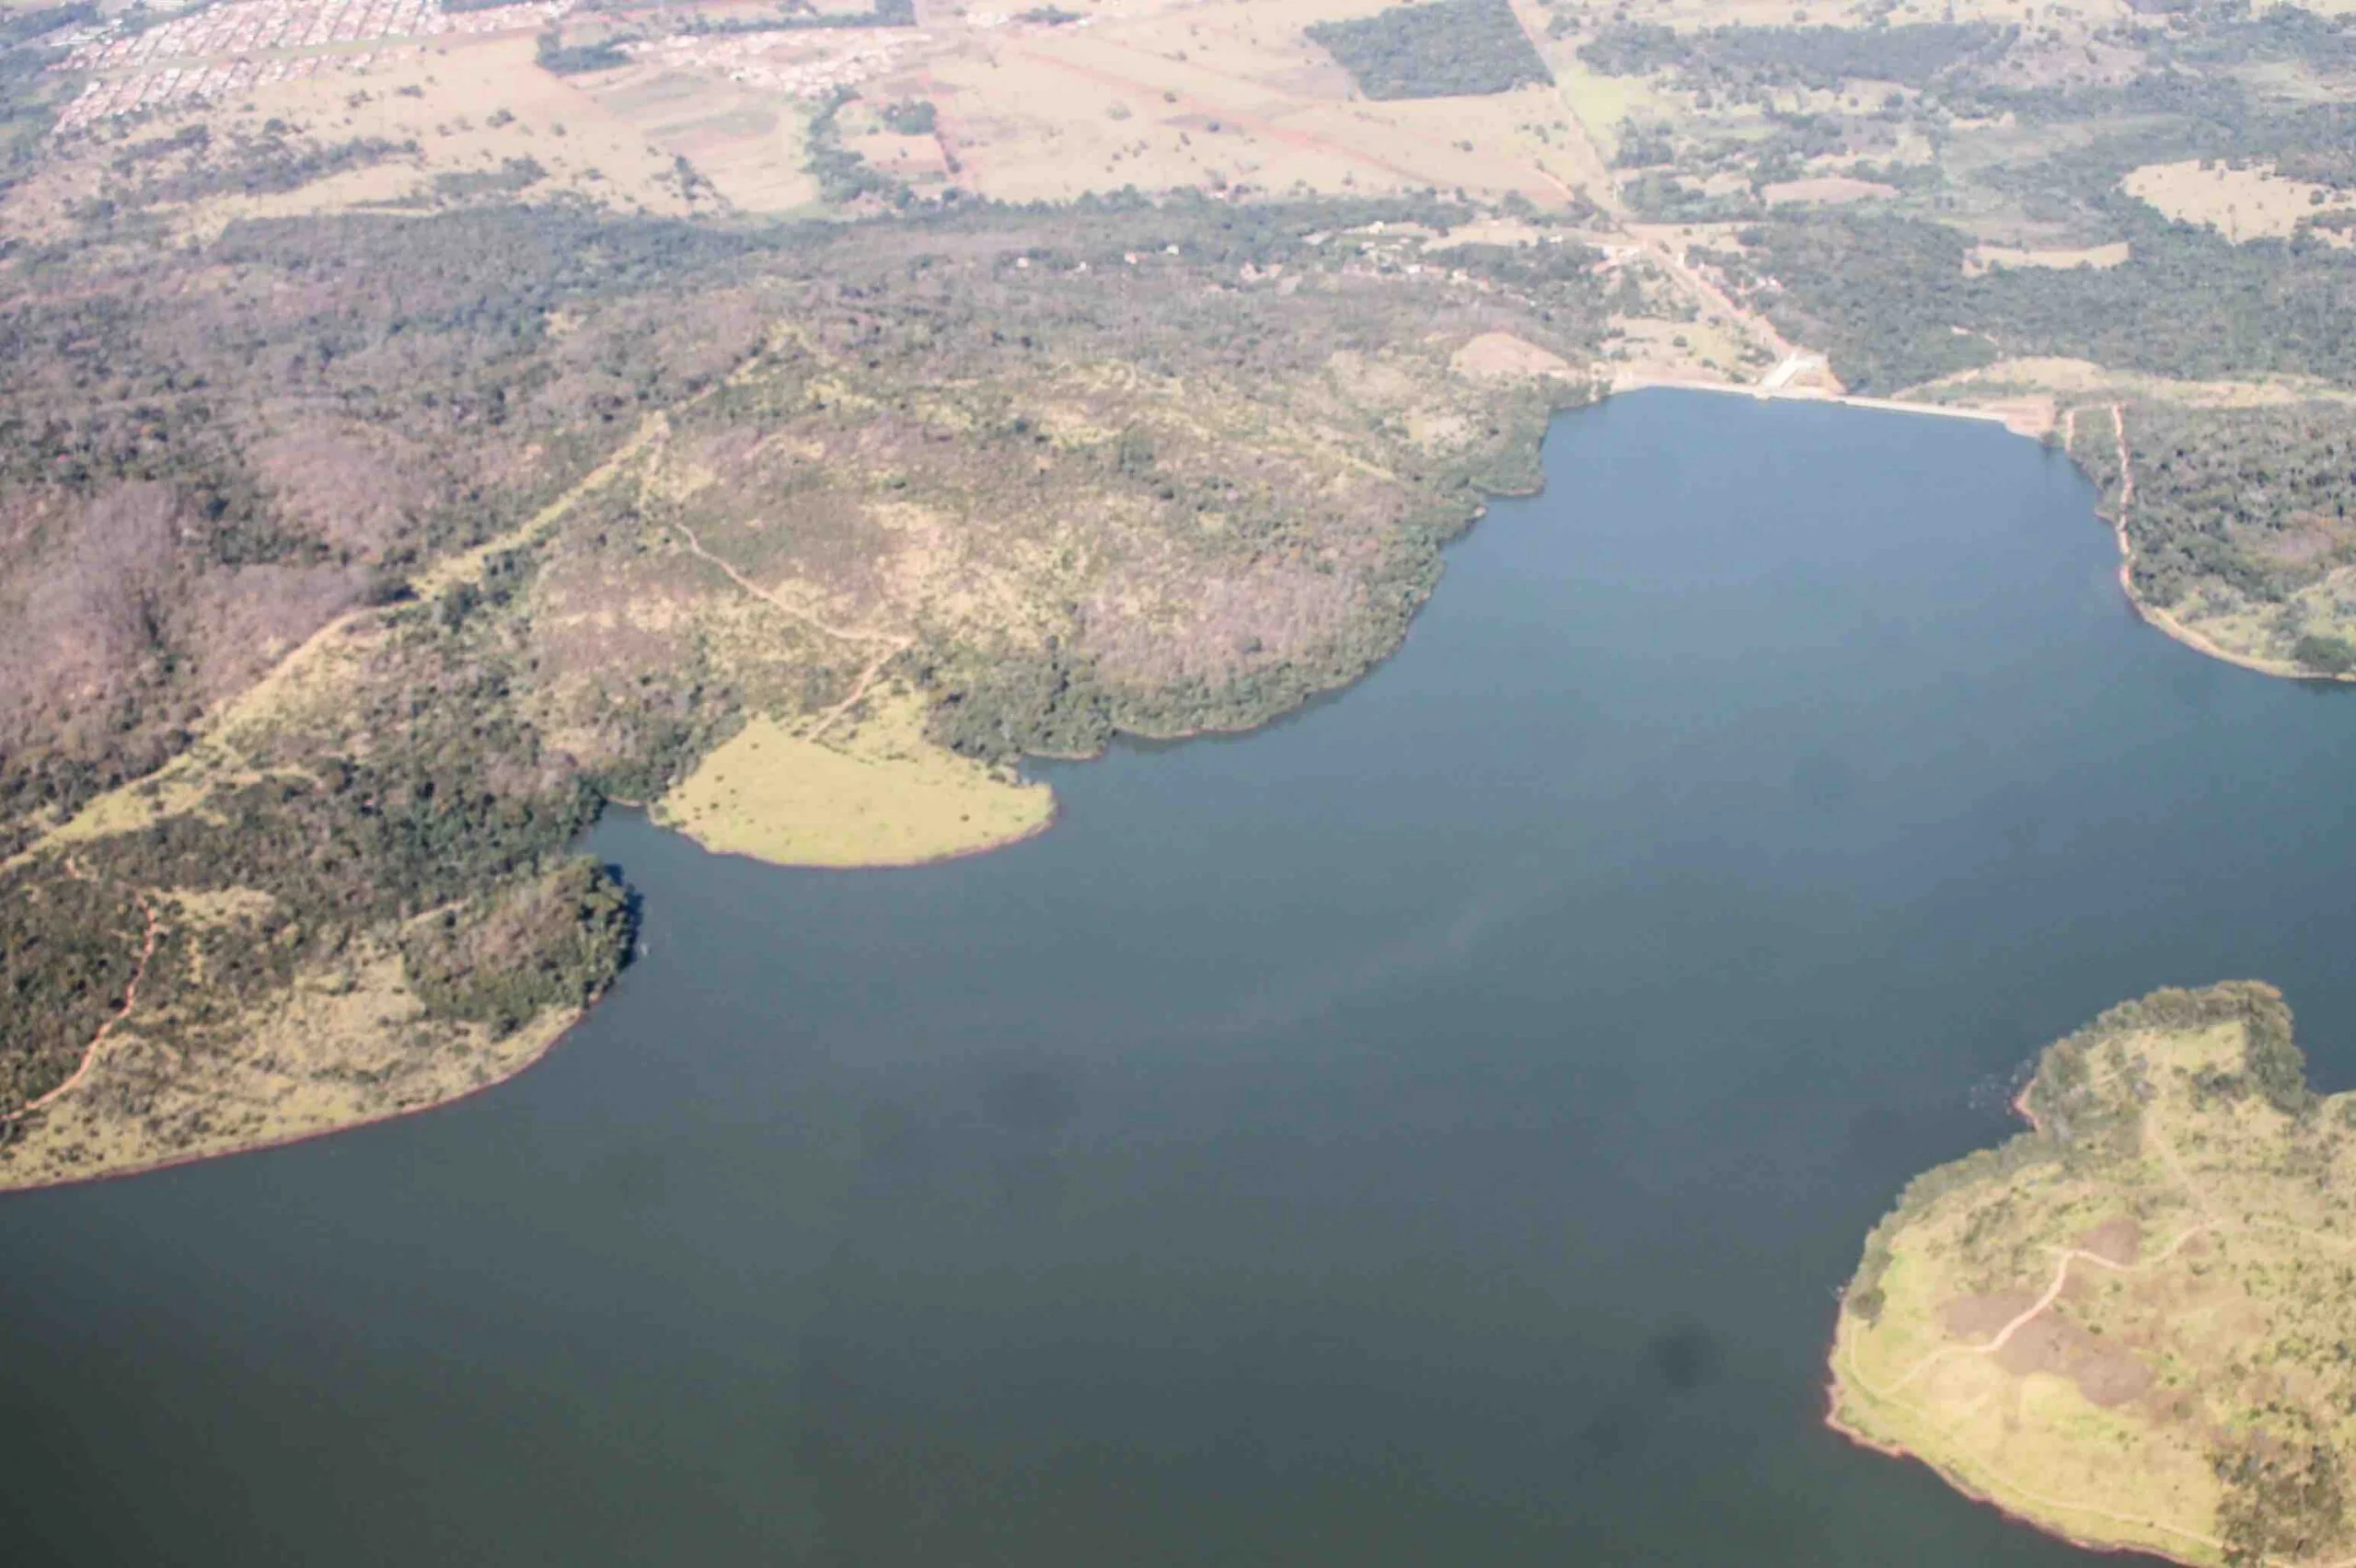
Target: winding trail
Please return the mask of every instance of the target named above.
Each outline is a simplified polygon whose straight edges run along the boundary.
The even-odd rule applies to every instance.
[[[1630,223],[1615,202],[1613,215],[1623,232],[1640,246],[1668,278],[1696,302],[1704,317],[1715,317],[1722,327],[1765,347],[1779,363],[1801,352],[1762,315],[1738,305],[1727,293],[1695,269],[1680,251],[1675,225]]]
[[[1939,1424],[1931,1410],[1900,1396],[1900,1390],[1936,1366],[1957,1358],[1999,1354],[2015,1335],[2053,1307],[2066,1286],[2072,1263],[2082,1262],[2121,1274],[2134,1274],[2169,1261],[2199,1235],[2243,1230],[2246,1224],[2219,1215],[2212,1199],[2191,1178],[2175,1147],[2156,1124],[2147,1119],[2143,1130],[2183,1198],[2205,1216],[2180,1232],[2162,1251],[2131,1263],[2122,1263],[2080,1248],[2059,1249],[2055,1273],[2040,1297],[1981,1343],[1946,1346],[1934,1350],[1886,1386],[1877,1386],[1858,1368],[1854,1340],[1838,1354],[1836,1370],[1871,1399],[1903,1411],[1928,1424]],[[1851,1441],[1895,1458],[1921,1459],[1962,1492],[2051,1533],[2072,1539],[2067,1530],[2019,1513],[2015,1504],[2026,1503],[2056,1513],[2099,1520],[2177,1539],[2221,1555],[2227,1544],[2220,1539],[2162,1520],[2128,1514],[2044,1493],[1997,1468],[1982,1455],[1963,1455],[1975,1469],[1966,1475],[1910,1448],[1863,1433],[1840,1419],[1837,1380],[1827,1424]],[[2349,1249],[2356,1242],[2296,1226],[2258,1222],[2249,1227],[2282,1231],[2328,1246]],[[2265,1559],[2266,1568],[2356,1568],[2356,1556],[2318,1564],[2299,1565],[2287,1559]],[[2040,1124],[2027,1105],[2025,1092],[2015,1107],[2034,1127]],[[2119,1550],[2117,1543],[2079,1540],[2090,1550]]]
[[[2056,1513],[2108,1522],[2177,1539],[2221,1554],[2227,1548],[2223,1539],[2162,1520],[2138,1516],[2044,1493],[1978,1456],[1971,1457],[1976,1471],[1964,1475],[1907,1447],[1871,1436],[1842,1422],[1836,1410],[1827,1416],[1828,1424],[1850,1441],[1894,1458],[1920,1459],[1966,1495],[1982,1501],[2041,1531],[2058,1536],[2090,1551],[2150,1551],[2109,1541],[2082,1539],[2048,1520],[2027,1517],[2015,1505],[2024,1502]],[[1949,1347],[1960,1354],[1994,1351],[2025,1323],[2050,1307],[2063,1285],[2069,1261],[2081,1256],[2106,1267],[2122,1271],[2145,1265],[2122,1265],[2074,1249],[2063,1260],[2056,1278],[2038,1305],[2008,1323],[1987,1346]],[[1929,1423],[1933,1412],[1894,1393],[1876,1389],[1857,1369],[1853,1349],[1843,1359],[1845,1374],[1870,1395]],[[2221,1227],[2206,1220],[2180,1236],[2168,1251],[2172,1252],[2199,1232]],[[2356,1557],[2314,1565],[2310,1568],[2356,1568]],[[2289,1560],[2267,1559],[2269,1568],[2300,1568]],[[2154,1264],[2168,1254],[2163,1253],[2147,1261]]]
[[[736,586],[783,614],[836,640],[856,644],[883,644],[883,650],[862,671],[845,698],[823,711],[806,739],[817,740],[860,700],[889,663],[915,644],[913,635],[837,626],[810,609],[791,603],[756,582],[732,564],[706,548],[689,524],[676,520],[672,525],[683,536],[689,552],[721,571]]]
[[[225,765],[222,738],[267,713],[272,703],[329,663],[368,629],[384,626],[403,606],[361,605],[346,610],[326,622],[245,687],[216,704],[196,721],[194,743],[157,769],[85,802],[71,818],[53,824],[15,855],[0,859],[0,872],[29,864],[45,851],[76,837],[76,824],[98,818],[112,802],[154,781],[193,775],[202,781],[210,769]],[[523,523],[504,534],[437,562],[413,579],[416,598],[429,601],[464,583],[479,582],[493,554],[525,547],[562,520],[584,499],[669,433],[667,413],[658,410],[646,416],[636,430],[610,455]],[[710,395],[707,390],[683,408]]]
[[[1902,1446],[1869,1436],[1840,1420],[1837,1399],[1827,1424],[1851,1441],[1893,1457],[1920,1458],[1963,1493],[2020,1517],[2014,1504],[2025,1502],[2056,1513],[2077,1516],[2173,1537],[2222,1554],[2226,1545],[2222,1539],[2162,1520],[2135,1516],[2040,1492],[1979,1456],[1969,1456],[1977,1467],[1978,1482]],[[1877,1388],[1857,1367],[1853,1343],[1842,1359],[1844,1375],[1870,1397],[1935,1424],[1932,1412],[1898,1395],[1897,1390],[1935,1364],[1958,1356],[1994,1354],[2002,1350],[2014,1335],[2050,1308],[2066,1285],[2071,1263],[2081,1259],[2118,1273],[2134,1273],[2166,1261],[2197,1235],[2223,1228],[2222,1220],[2205,1219],[2183,1231],[2161,1252],[2133,1264],[2122,1264],[2081,1249],[2063,1249],[2054,1275],[2039,1300],[2003,1326],[1992,1338],[1981,1344],[1944,1347],[1931,1354],[1886,1388]],[[2034,1527],[2076,1539],[2043,1520],[2028,1519]],[[2108,1549],[2096,1542],[2075,1541],[2091,1549]],[[2349,1564],[2329,1564],[2327,1568],[2350,1568]],[[2003,1488],[2001,1496],[1988,1482]]]
[[[836,626],[811,610],[787,601],[773,591],[761,587],[732,564],[705,548],[692,527],[683,521],[675,521],[672,525],[682,535],[690,552],[721,571],[738,587],[790,617],[831,638],[843,641],[864,642],[888,640],[889,635],[859,628]]]
[[[161,919],[152,900],[144,892],[133,890],[146,920],[142,949],[125,989],[121,1006],[100,1024],[84,1052],[76,1068],[67,1078],[35,1099],[0,1116],[0,1124],[12,1124],[49,1105],[80,1084],[92,1070],[108,1038],[132,1011],[136,1002],[138,988],[154,956],[162,931]],[[78,867],[69,867],[71,873],[80,880],[89,880]]]
[[[814,741],[823,737],[837,720],[849,711],[864,698],[872,685],[892,660],[914,645],[914,638],[901,637],[888,645],[861,673],[846,697],[822,712],[806,738]]]
[[[2051,1308],[2066,1286],[2072,1262],[2082,1261],[2119,1274],[2135,1274],[2167,1261],[2199,1234],[2224,1228],[2224,1222],[2212,1216],[2189,1227],[2159,1253],[2133,1263],[2121,1263],[2080,1248],[2057,1249],[2059,1262],[2050,1283],[2036,1302],[2002,1326],[1991,1339],[1982,1343],[1948,1346],[1932,1352],[1884,1389],[1877,1389],[1858,1373],[1852,1355],[1849,1369],[1865,1389],[1878,1398],[1887,1398],[1936,1365],[1959,1356],[1998,1354],[2023,1329]]]

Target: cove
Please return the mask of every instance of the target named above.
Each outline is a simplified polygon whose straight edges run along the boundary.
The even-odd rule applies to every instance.
[[[1065,804],[1053,832],[1000,854],[903,872],[792,873],[720,858],[625,817],[593,840],[646,895],[646,954],[586,1024],[530,1074],[447,1110],[304,1146],[0,1203],[0,1510],[11,1563],[1197,1564],[2052,1564],[2090,1561],[1821,1429],[1822,1351],[1864,1234],[1911,1173],[2005,1136],[2009,1075],[2050,1039],[2152,986],[2252,975],[2285,988],[2321,1089],[2356,1081],[2356,981],[2343,950],[2355,852],[2356,702],[2212,663],[2142,627],[2117,594],[2112,540],[2067,461],[1990,426],[1850,409],[1646,392],[1563,419],[1549,444],[1545,493],[1493,506],[1397,656],[1358,686],[1267,731],[1046,768]]]

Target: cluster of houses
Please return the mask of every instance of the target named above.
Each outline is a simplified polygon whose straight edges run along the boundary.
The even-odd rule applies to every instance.
[[[364,71],[389,51],[351,49],[357,43],[403,43],[443,36],[538,30],[571,11],[573,0],[536,0],[474,10],[445,11],[433,0],[233,0],[127,33],[113,24],[81,30],[64,41],[69,52],[54,69],[96,74],[59,118],[54,130],[62,134],[100,120],[179,102],[204,100],[282,80]]]
[[[689,33],[629,46],[629,52],[638,59],[692,73],[721,76],[741,84],[798,97],[823,97],[837,88],[853,86],[891,70],[898,56],[928,40],[925,32],[902,29],[845,35],[835,30],[699,36]]]
[[[161,62],[294,49],[423,32],[428,16],[440,20],[440,8],[422,0],[331,0],[322,4],[302,5],[291,0],[245,0],[187,14],[129,34],[92,39],[72,51],[63,64],[71,70],[109,70]]]
[[[538,32],[572,11],[578,0],[537,0],[472,9],[445,10],[438,0],[225,0],[133,31],[110,22],[80,28],[48,41],[67,51],[56,70],[87,74],[90,79],[56,121],[55,133],[64,134],[103,120],[168,106],[216,99],[281,81],[356,73],[441,37]],[[891,71],[901,55],[930,41],[923,29],[895,29],[681,34],[625,46],[641,60],[797,97],[822,97]],[[982,27],[1030,19],[1024,15],[981,13],[966,19]]]
[[[92,80],[58,116],[52,133],[62,136],[95,121],[172,104],[209,99],[250,88],[265,82],[311,75],[323,64],[351,69],[368,56],[307,57],[269,60],[248,58],[214,65],[166,68]]]

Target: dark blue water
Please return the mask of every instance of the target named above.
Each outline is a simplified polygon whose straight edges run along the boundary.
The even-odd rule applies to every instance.
[[[595,837],[647,894],[649,951],[606,1006],[541,1068],[460,1107],[306,1147],[0,1204],[0,1560],[11,1564],[2045,1564],[2084,1560],[1820,1429],[1823,1346],[1864,1233],[1910,1173],[2006,1135],[2000,1084],[2044,1042],[2148,987],[2250,974],[2284,986],[2326,1086],[2356,1081],[2356,976],[2344,953],[2355,849],[2356,704],[2204,661],[2139,626],[2120,602],[2087,485],[2062,461],[1989,426],[1655,393],[1565,419],[1552,439],[1546,495],[1494,508],[1398,657],[1358,688],[1268,732],[1051,769],[1066,814],[1054,833],[1004,854],[906,873],[799,874],[718,859],[629,819]]]

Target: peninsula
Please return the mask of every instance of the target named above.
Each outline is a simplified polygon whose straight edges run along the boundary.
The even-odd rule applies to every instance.
[[[2283,999],[2265,985],[2235,982],[2198,991],[2165,990],[2118,1008],[2047,1050],[2019,1103],[2033,1130],[1918,1178],[1871,1237],[1848,1291],[1831,1353],[1831,1424],[1863,1444],[1923,1460],[1958,1488],[2086,1546],[2142,1549],[2192,1564],[2325,1564],[2350,1557],[2350,1457],[2356,1447],[2356,1229],[2346,1199],[2356,1176],[2356,1093],[2320,1099],[2309,1090]]]

